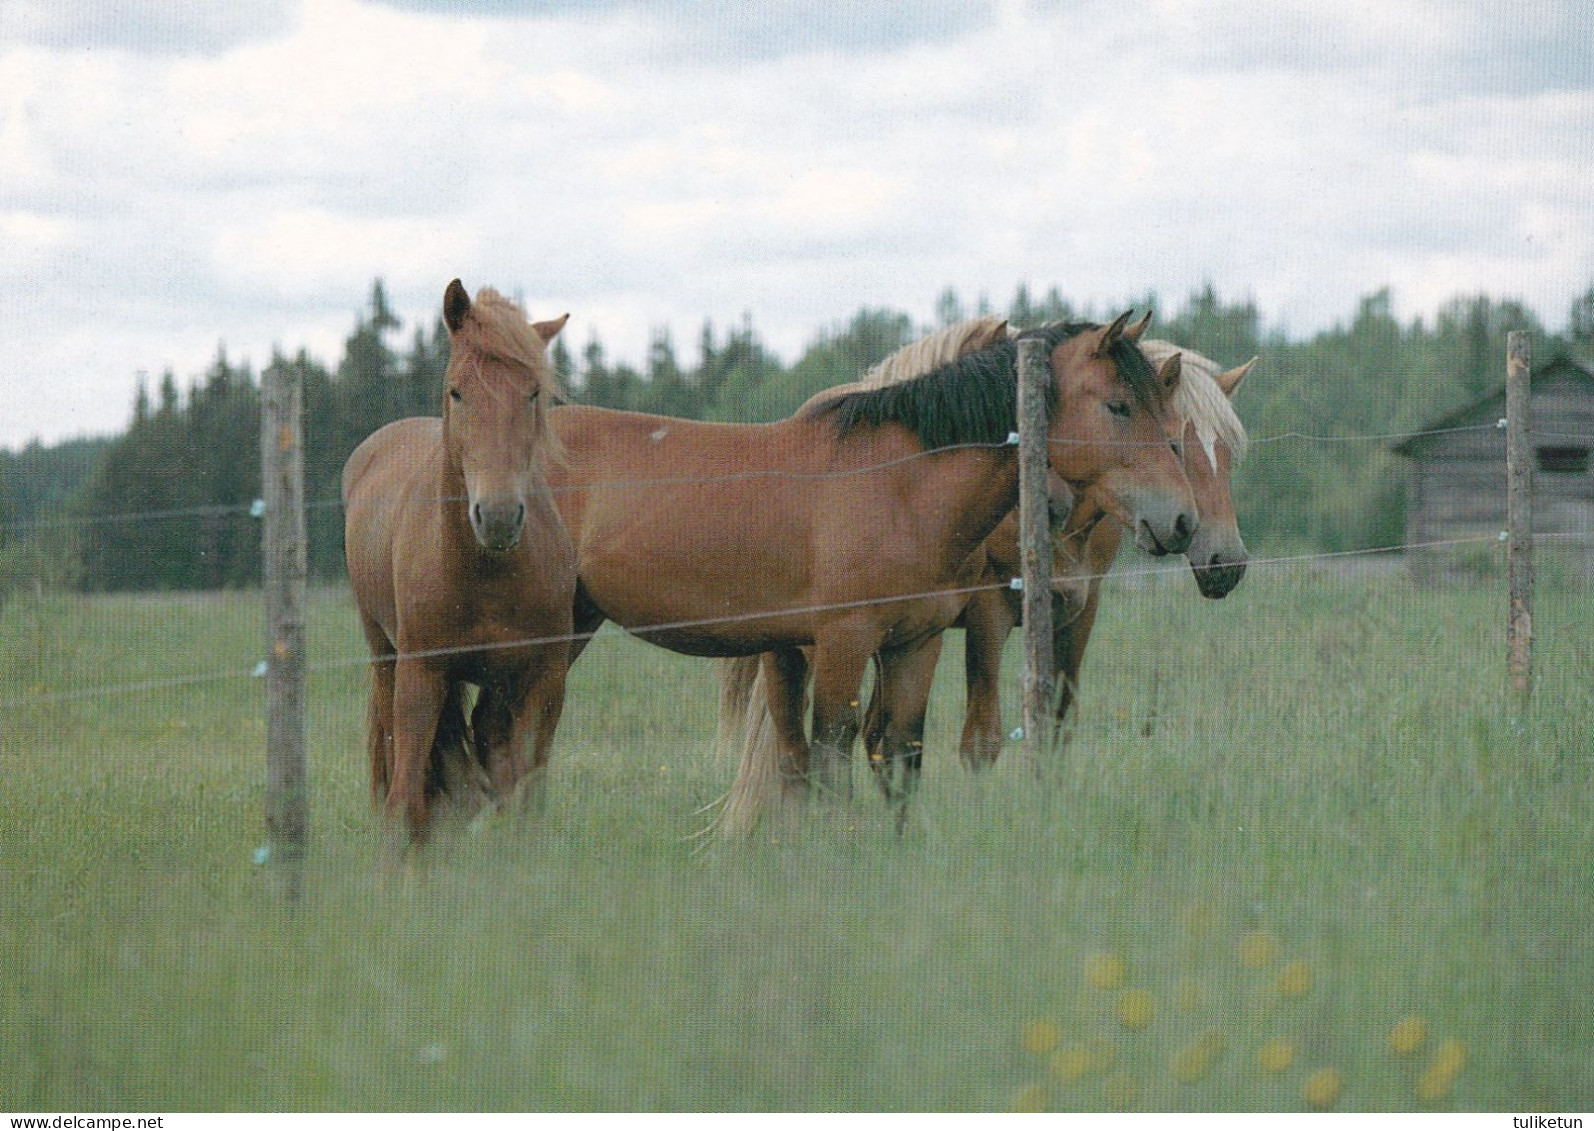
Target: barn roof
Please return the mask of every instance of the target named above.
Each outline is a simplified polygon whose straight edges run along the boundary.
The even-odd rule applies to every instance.
[[[1413,435],[1393,446],[1393,452],[1412,458],[1420,458],[1438,437],[1430,434],[1497,421],[1504,413],[1505,387],[1503,381],[1494,391],[1427,424]],[[1594,394],[1594,367],[1574,359],[1564,353],[1558,353],[1542,366],[1531,370],[1532,381],[1564,371],[1588,384]]]

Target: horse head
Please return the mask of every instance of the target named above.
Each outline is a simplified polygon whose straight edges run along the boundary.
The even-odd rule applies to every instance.
[[[1241,582],[1248,562],[1248,552],[1240,533],[1231,490],[1231,468],[1243,456],[1247,443],[1246,432],[1229,402],[1257,359],[1221,372],[1217,363],[1194,351],[1182,350],[1182,381],[1172,403],[1174,434],[1201,516],[1201,523],[1185,553],[1202,596],[1214,599],[1224,597]],[[1145,342],[1143,351],[1154,364],[1181,349],[1170,342]]]
[[[569,317],[529,324],[519,306],[484,287],[473,302],[458,278],[450,283],[444,295],[443,313],[451,344],[443,409],[445,450],[464,481],[469,522],[477,542],[489,551],[507,551],[518,545],[526,521],[528,496],[541,485],[541,460],[552,442],[546,415],[551,401],[560,396],[557,382],[545,349]]]
[[[1108,326],[1089,327],[1057,340],[1047,337],[1055,400],[1048,432],[1051,469],[1078,492],[1086,490],[1135,533],[1136,543],[1152,554],[1183,553],[1189,547],[1198,527],[1200,513],[1185,470],[1170,441],[1170,405],[1181,378],[1181,360],[1176,353],[1154,370],[1137,345],[1150,316],[1131,327],[1127,311]]]

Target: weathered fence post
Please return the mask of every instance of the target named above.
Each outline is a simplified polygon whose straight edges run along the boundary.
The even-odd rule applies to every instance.
[[[1045,383],[1051,379],[1045,342],[1035,339],[1018,340],[1018,400],[1020,553],[1023,619],[1022,731],[1024,756],[1038,773],[1047,765],[1048,714],[1053,699],[1052,612],[1051,584],[1052,554],[1048,490],[1048,452]]]
[[[263,574],[267,645],[266,674],[267,722],[266,812],[268,860],[286,896],[293,901],[300,893],[309,831],[307,773],[306,676],[304,601],[307,577],[306,531],[303,506],[302,395],[300,369],[278,358],[262,373],[261,460],[263,515]]]
[[[1526,710],[1532,684],[1533,508],[1533,460],[1529,437],[1531,426],[1530,388],[1531,340],[1527,332],[1515,331],[1508,334],[1506,399],[1507,535],[1507,562],[1509,601],[1507,636],[1511,684],[1520,710]]]

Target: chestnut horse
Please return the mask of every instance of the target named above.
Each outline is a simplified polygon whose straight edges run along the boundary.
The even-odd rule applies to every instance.
[[[650,642],[694,656],[768,654],[782,676],[769,691],[786,790],[807,781],[811,750],[816,789],[845,795],[850,789],[850,751],[860,726],[859,691],[868,657],[880,653],[884,746],[907,755],[921,746],[925,699],[943,631],[957,616],[984,566],[981,544],[1017,501],[1017,449],[1005,442],[1016,417],[1016,343],[1004,340],[910,382],[841,396],[802,415],[763,425],[711,424],[580,406],[561,406],[550,416],[570,459],[549,475],[578,556],[576,630],[583,637],[608,618]],[[1154,371],[1125,330],[1127,314],[1110,325],[1057,325],[1030,332],[1046,345],[1050,461],[1063,480],[1087,487],[1158,543],[1181,552],[1194,534],[1197,512],[1182,468],[1165,438],[1168,399],[1179,384],[1177,359]],[[810,745],[791,691],[806,681],[811,644],[814,688],[813,741]]]
[[[509,802],[528,773],[524,794],[539,803],[552,738],[562,710],[575,590],[574,551],[543,476],[559,455],[549,424],[551,402],[560,392],[545,349],[569,316],[529,325],[520,308],[487,288],[472,301],[458,279],[446,289],[442,313],[451,340],[441,418],[408,418],[386,425],[359,444],[345,465],[342,482],[348,570],[366,638],[374,658],[369,713],[369,756],[373,797],[394,824],[403,819],[415,844],[426,840],[430,808],[453,755],[462,747],[481,765],[500,805]],[[466,684],[480,688],[467,728],[463,710]],[[529,771],[523,751],[528,734],[533,747]]]
[[[1183,375],[1172,401],[1173,429],[1169,436],[1180,447],[1202,519],[1186,555],[1204,595],[1221,598],[1237,584],[1245,569],[1246,551],[1237,528],[1228,482],[1231,461],[1243,454],[1246,433],[1228,401],[1254,362],[1222,373],[1210,359],[1167,342],[1147,341],[1141,349],[1154,364],[1183,352]],[[1002,741],[998,677],[1004,641],[1018,621],[1020,599],[1005,583],[1019,574],[1017,513],[1008,515],[985,542],[987,572],[956,623],[968,630],[966,649],[967,708],[962,746],[964,761],[974,768],[994,760]],[[1057,506],[1058,483],[1053,482],[1055,651],[1064,697],[1058,699],[1059,722],[1077,688],[1079,666],[1095,614],[1100,578],[1115,556],[1124,528],[1086,497],[1077,510]],[[896,382],[1009,335],[1005,319],[986,317],[958,324],[898,351],[869,371],[862,380],[818,393],[801,411],[848,391]],[[737,746],[745,763],[763,757],[755,748],[774,741],[762,701],[768,689],[756,657],[720,663],[720,718],[716,747],[723,753]],[[889,772],[890,764],[874,740],[878,725],[872,703],[865,734],[873,768]]]
[[[1229,402],[1257,359],[1227,371],[1197,352],[1162,341],[1146,341],[1142,350],[1153,363],[1181,353],[1183,378],[1172,402],[1173,433],[1199,508],[1201,523],[1185,553],[1201,595],[1217,600],[1227,595],[1244,577],[1248,555],[1239,530],[1230,490],[1231,469],[1246,452],[1247,434]],[[1116,560],[1126,527],[1086,492],[1053,537],[1053,654],[1056,685],[1054,742],[1078,694],[1080,670],[1099,604],[1101,582]],[[971,768],[989,764],[996,757],[1005,734],[1000,716],[998,674],[1005,641],[1020,619],[1017,595],[1002,589],[986,589],[973,595],[965,612],[967,707],[961,745],[962,758]],[[1016,519],[999,527],[986,542],[992,582],[1001,583],[1019,573]]]

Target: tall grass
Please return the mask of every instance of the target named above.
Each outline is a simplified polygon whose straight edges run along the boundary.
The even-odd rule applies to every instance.
[[[14,598],[0,618],[0,781],[0,1106],[9,1109],[980,1109],[1016,1106],[1287,1110],[1304,1107],[1313,1073],[1335,1069],[1339,1109],[1584,1109],[1594,1105],[1594,863],[1590,603],[1586,589],[1540,594],[1537,699],[1520,719],[1505,691],[1502,593],[1414,590],[1398,576],[1351,580],[1296,569],[1258,569],[1226,602],[1201,602],[1186,577],[1120,583],[1108,596],[1085,672],[1084,711],[1053,788],[1043,792],[1013,759],[970,779],[952,755],[961,718],[961,638],[951,636],[933,702],[925,782],[901,838],[859,769],[857,801],[739,844],[694,839],[733,771],[711,759],[715,694],[710,667],[606,632],[574,670],[542,821],[491,820],[434,846],[419,877],[385,876],[363,774],[364,669],[348,598],[323,592],[312,603],[313,846],[304,903],[286,910],[252,857],[263,837],[261,685],[247,676],[261,648],[257,597]],[[1427,1036],[1406,1056],[1390,1050],[1390,1029],[1411,1014],[1423,1018]],[[1268,1041],[1287,1041],[1288,1065],[1265,1071],[1257,1056]],[[1449,1039],[1463,1042],[1462,1064],[1433,1066]]]

